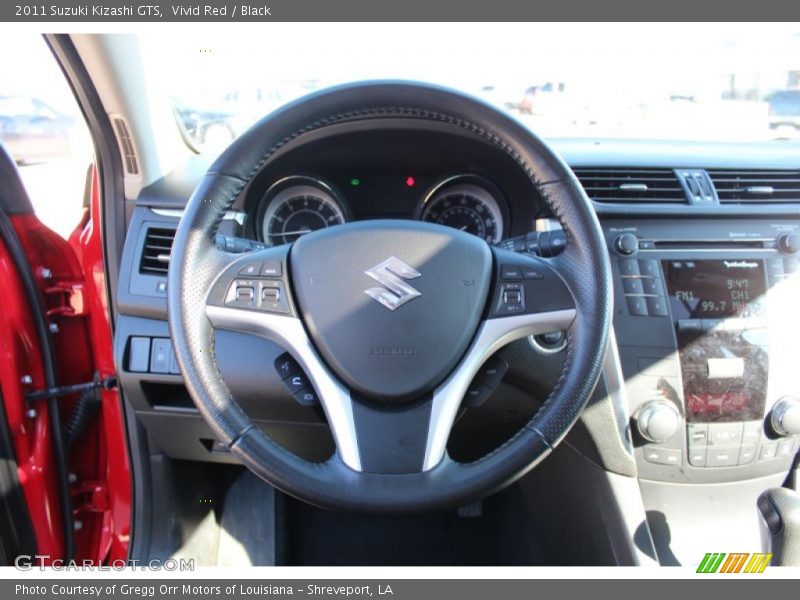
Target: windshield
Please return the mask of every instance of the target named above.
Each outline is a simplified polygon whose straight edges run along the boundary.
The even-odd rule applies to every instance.
[[[285,24],[244,28],[233,35],[203,30],[182,36],[153,34],[141,36],[149,71],[169,92],[178,119],[192,146],[202,151],[219,150],[261,116],[302,95],[342,82],[375,79],[409,79],[449,86],[474,95],[517,117],[545,137],[616,138],[765,142],[784,143],[800,140],[800,25],[794,24],[406,24],[337,24]]]

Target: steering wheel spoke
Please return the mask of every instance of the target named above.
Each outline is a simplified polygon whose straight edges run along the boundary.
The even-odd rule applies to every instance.
[[[287,258],[289,249],[288,245],[266,249],[237,257],[228,264],[212,285],[206,301],[206,316],[215,328],[256,335],[270,340],[286,349],[301,366],[309,378],[326,414],[342,461],[353,470],[360,471],[361,467],[353,420],[353,412],[349,391],[339,382],[320,359],[296,311],[287,274]]]
[[[502,347],[516,340],[527,336],[568,329],[576,315],[574,298],[553,263],[547,260],[513,253],[495,248],[495,281],[487,316],[482,322],[473,342],[459,366],[434,392],[423,469],[432,469],[445,458],[448,438],[460,406],[469,386],[485,362]]]

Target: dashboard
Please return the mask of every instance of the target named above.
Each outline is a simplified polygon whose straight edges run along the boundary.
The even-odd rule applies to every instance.
[[[588,140],[563,140],[552,143],[573,170],[593,204],[606,240],[614,285],[613,338],[595,398],[564,442],[607,471],[637,478],[647,515],[664,515],[671,527],[652,530],[659,554],[677,546],[692,547],[699,517],[717,532],[737,529],[755,519],[755,498],[767,487],[781,485],[799,449],[800,382],[796,375],[795,341],[800,335],[796,298],[800,295],[800,156],[779,144],[770,145]],[[218,229],[217,244],[232,252],[290,242],[312,230],[365,219],[421,219],[461,229],[509,249],[549,256],[557,252],[557,224],[523,169],[507,154],[466,131],[447,125],[385,119],[331,126],[302,136],[279,149],[238,195]],[[166,280],[172,239],[186,202],[213,160],[200,156],[144,189],[131,209],[116,298],[115,362],[128,405],[146,431],[153,450],[175,459],[232,464],[236,460],[220,445],[190,399],[172,354],[166,307]],[[246,413],[278,443],[308,460],[325,460],[335,448],[321,408],[302,403],[278,370],[286,357],[282,348],[258,337],[216,330],[214,346],[221,374]],[[505,441],[527,421],[556,382],[566,357],[562,331],[510,344],[498,354],[508,366],[495,394],[475,408],[467,402],[447,450],[457,460],[473,460]],[[726,511],[713,510],[724,497]]]
[[[605,232],[615,280],[615,331],[621,392],[615,400],[616,452],[636,464],[639,475],[652,481],[706,483],[746,480],[783,471],[797,444],[797,436],[776,436],[764,423],[783,400],[800,394],[779,333],[797,323],[786,297],[792,286],[775,284],[775,264],[786,270],[785,281],[795,281],[800,245],[800,198],[787,200],[779,185],[790,185],[797,172],[796,158],[780,147],[583,140],[556,143],[589,195]],[[366,219],[420,219],[468,231],[487,242],[547,256],[555,252],[553,231],[543,253],[541,225],[554,226],[551,213],[521,167],[509,155],[466,131],[444,125],[383,118],[380,123],[355,122],[328,127],[303,136],[279,149],[239,194],[219,228],[218,242],[231,251],[288,243],[313,230]],[[212,436],[192,404],[170,355],[165,296],[171,238],[187,200],[211,163],[199,156],[184,167],[143,189],[131,214],[117,298],[120,315],[116,339],[118,367],[130,400],[154,441],[171,456],[195,460],[231,461],[214,447]],[[282,350],[264,341],[226,332],[216,332],[217,353],[223,374],[244,407],[288,447],[309,431],[316,441],[292,448],[322,457],[333,448],[323,415],[312,407],[300,405],[275,372],[262,366],[278,360]],[[509,366],[509,377],[535,381],[525,386],[546,390],[564,358],[564,338],[554,333],[513,352],[519,364]],[[151,353],[164,348],[166,359],[154,367]],[[668,435],[651,429],[666,422],[673,423]],[[729,439],[716,432],[732,426],[738,433]],[[727,442],[717,449],[709,440],[720,436]],[[533,410],[531,398],[518,411]],[[178,422],[186,435],[173,435]],[[774,186],[774,200],[762,195]],[[749,198],[748,185],[758,192]]]

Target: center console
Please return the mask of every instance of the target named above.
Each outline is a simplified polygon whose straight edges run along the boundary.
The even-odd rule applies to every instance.
[[[758,478],[787,471],[797,451],[800,434],[800,407],[795,340],[800,339],[800,239],[795,222],[702,220],[675,222],[651,220],[603,222],[610,253],[615,284],[615,327],[639,474],[642,479],[679,483],[720,483]]]

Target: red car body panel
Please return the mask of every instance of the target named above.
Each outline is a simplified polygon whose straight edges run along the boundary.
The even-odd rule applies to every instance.
[[[69,242],[47,228],[33,215],[12,216],[12,222],[24,248],[44,298],[49,321],[59,327],[52,336],[56,360],[58,385],[69,385],[114,376],[112,339],[100,227],[100,202],[97,174],[93,168],[90,210]],[[0,313],[0,378],[9,428],[15,447],[19,479],[28,507],[37,542],[37,554],[51,556],[50,561],[63,557],[62,525],[46,401],[29,406],[24,393],[45,387],[39,344],[30,310],[16,271],[4,245],[0,244],[0,281],[5,282],[3,309]],[[122,403],[117,389],[101,390],[101,408],[98,415],[70,449],[67,458],[70,474],[76,545],[76,560],[100,564],[127,559],[131,517],[131,479]],[[59,398],[63,423],[77,398],[73,395]],[[23,383],[24,374],[32,377],[29,384]]]

